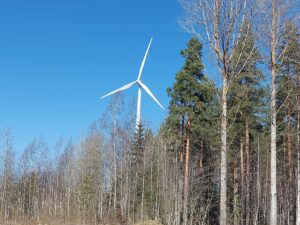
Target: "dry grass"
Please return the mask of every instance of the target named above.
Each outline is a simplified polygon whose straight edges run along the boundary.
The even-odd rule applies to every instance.
[[[34,221],[24,220],[12,221],[8,221],[4,223],[1,222],[1,217],[0,219],[0,225],[83,225],[82,223],[78,222],[73,222],[59,221],[55,221],[47,222],[43,221],[43,222]]]
[[[162,224],[152,220],[147,220],[149,221],[145,221],[141,223],[135,224],[136,225],[162,225]]]
[[[0,225],[83,225],[83,224],[76,222],[63,222],[55,221],[44,223],[46,222],[42,222],[24,221],[12,221],[4,223],[1,223],[1,219],[0,221]],[[162,224],[152,220],[148,220],[143,222],[135,224],[133,225],[162,225]],[[112,225],[116,223],[111,223],[113,224],[104,224],[107,225]],[[124,223],[124,224],[129,225],[129,224]],[[117,224],[119,224],[118,222]]]

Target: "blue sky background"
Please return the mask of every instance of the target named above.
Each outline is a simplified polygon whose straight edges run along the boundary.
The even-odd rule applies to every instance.
[[[100,101],[99,97],[119,87],[136,79],[141,62],[149,40],[153,36],[153,42],[144,69],[142,79],[167,109],[169,100],[165,89],[174,83],[175,73],[181,68],[183,61],[179,51],[185,47],[190,35],[184,32],[178,24],[178,19],[182,14],[181,5],[175,0],[126,1],[120,0],[111,1],[97,0],[84,1],[54,0],[43,1],[37,0],[10,0],[0,2],[0,128],[11,127],[16,150],[20,151],[35,137],[42,136],[51,148],[62,134],[66,138],[72,137],[77,140],[85,134],[91,122],[101,116],[107,106],[109,99]],[[168,113],[164,112],[143,92],[142,107],[142,120],[151,121],[153,129],[157,129]],[[131,91],[126,91],[126,101],[130,101],[137,94],[137,89],[133,87]]]

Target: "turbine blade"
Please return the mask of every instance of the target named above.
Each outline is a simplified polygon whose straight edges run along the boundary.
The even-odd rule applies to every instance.
[[[148,52],[150,48],[152,42],[152,38],[151,38],[146,51],[144,56],[139,72],[137,81],[138,80],[140,80],[144,65],[148,54]]]
[[[164,108],[161,104],[156,98],[148,87],[140,81],[137,82],[142,86],[142,87],[152,98],[164,111]]]
[[[135,81],[133,82],[132,82],[123,86],[122,87],[115,90],[101,97],[101,99],[102,99],[113,94],[123,91],[129,88],[137,82]]]

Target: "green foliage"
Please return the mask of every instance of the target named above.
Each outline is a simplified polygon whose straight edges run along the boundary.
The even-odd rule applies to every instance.
[[[131,180],[130,187],[130,193],[131,199],[128,201],[132,202],[131,205],[132,210],[136,212],[139,212],[140,207],[141,203],[141,199],[143,188],[144,163],[145,145],[145,140],[144,129],[142,123],[140,123],[136,129],[134,136],[134,138],[130,151],[130,182]]]
[[[296,25],[291,22],[286,24],[283,40],[280,45],[280,50],[285,49],[285,53],[282,59],[282,63],[276,80],[278,89],[276,102],[278,111],[277,115],[278,129],[278,139],[277,139],[279,154],[284,154],[284,150],[287,146],[286,135],[297,132],[296,129],[297,114],[295,108],[296,104],[297,104],[295,96],[297,95],[297,81],[296,74],[299,73],[300,52],[299,35],[299,29]],[[296,142],[296,136],[292,135],[292,142]],[[289,127],[288,129],[288,119],[289,121]]]
[[[171,98],[170,107],[170,116],[174,116],[183,115],[187,113],[187,112],[194,113],[195,110],[199,110],[202,106],[204,101],[208,101],[210,97],[207,93],[208,91],[205,87],[201,82],[207,81],[204,76],[202,71],[204,67],[201,60],[202,52],[202,45],[197,39],[193,38],[188,42],[188,48],[182,51],[181,55],[186,59],[183,68],[177,73],[175,82],[172,88],[168,88],[168,94]]]
[[[144,133],[144,129],[142,124],[141,122],[138,126],[134,135],[134,139],[131,150],[131,169],[132,177],[133,177],[137,176],[136,175],[137,172],[139,178],[141,174],[143,166],[144,150],[145,140]]]
[[[191,118],[191,132],[194,133],[202,129],[205,122],[213,122],[210,117],[217,112],[215,112],[215,107],[211,107],[213,102],[216,101],[215,93],[216,89],[212,81],[209,80],[203,73],[204,67],[201,60],[202,54],[202,45],[196,38],[192,38],[188,43],[187,49],[181,51],[181,55],[185,58],[185,62],[181,70],[177,73],[173,87],[167,90],[169,97],[171,97],[169,108],[170,112],[165,125],[164,129],[171,132],[176,137],[181,137],[177,140],[182,140],[188,113]]]
[[[216,159],[214,152],[218,145],[219,141],[219,136],[216,130],[218,129],[219,109],[217,94],[217,89],[212,81],[203,73],[204,67],[202,60],[202,45],[196,38],[192,38],[188,43],[187,49],[181,51],[181,55],[185,58],[185,62],[181,70],[176,74],[175,81],[172,87],[167,90],[170,98],[171,98],[169,108],[170,112],[161,131],[166,136],[169,143],[169,149],[175,154],[180,153],[175,156],[180,158],[179,171],[184,177],[182,166],[183,158],[185,154],[185,150],[187,138],[190,140],[190,170],[193,171],[190,180],[197,180],[198,183],[190,182],[189,204],[196,205],[197,210],[188,212],[190,216],[194,215],[201,216],[203,212],[203,206],[215,198],[215,194],[214,181],[212,181],[212,176]],[[210,204],[210,208],[204,210],[213,211],[214,204]],[[186,126],[190,120],[190,127]],[[203,187],[200,191],[199,186]],[[206,218],[209,220],[213,222],[210,218]],[[193,224],[195,221],[191,221]]]
[[[230,134],[232,138],[236,135],[238,139],[240,135],[245,129],[245,124],[246,122],[251,125],[250,129],[260,129],[265,121],[265,117],[267,110],[265,107],[267,100],[267,89],[263,84],[264,74],[259,70],[258,66],[261,61],[261,57],[255,45],[254,37],[247,22],[246,22],[238,45],[232,59],[231,66],[236,68],[240,72],[237,78],[233,80],[230,87],[228,97],[228,102],[229,114],[228,118],[230,123],[234,124],[234,126],[230,126]]]
[[[79,180],[77,189],[77,203],[79,207],[80,211],[80,218],[84,221],[89,222],[95,218],[93,215],[95,215],[97,198],[97,194],[104,179],[103,178],[104,174],[103,167],[101,146],[103,141],[102,136],[97,133],[91,133],[84,141],[81,146],[81,151],[78,160],[79,168]]]
[[[94,208],[95,206],[96,188],[94,180],[95,180],[93,174],[89,173],[90,174],[85,174],[85,175],[80,183],[79,192],[78,198],[81,212],[82,215],[81,215],[84,220],[84,221],[88,221],[89,219],[93,218]]]
[[[145,141],[144,134],[144,129],[142,123],[141,123],[139,124],[138,125],[138,126],[134,135],[133,150],[132,154],[136,156],[136,157],[141,154],[142,151],[143,153],[144,145],[144,139]]]

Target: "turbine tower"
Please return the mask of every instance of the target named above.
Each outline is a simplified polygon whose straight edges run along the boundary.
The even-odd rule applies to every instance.
[[[141,121],[141,89],[144,89],[157,104],[164,110],[164,108],[161,104],[153,94],[149,88],[141,81],[141,77],[144,65],[152,42],[152,38],[151,38],[146,51],[142,62],[140,67],[138,75],[137,80],[136,80],[117,89],[101,97],[101,99],[114,94],[125,90],[130,88],[131,87],[136,84],[138,85],[138,94],[137,103],[136,122],[136,127],[137,129]]]

